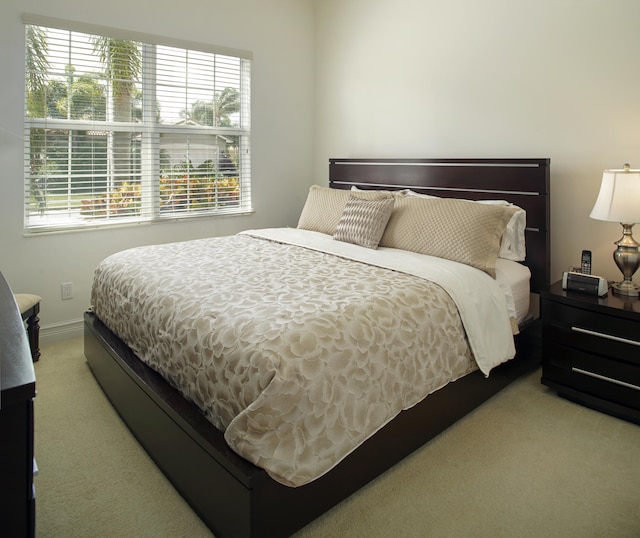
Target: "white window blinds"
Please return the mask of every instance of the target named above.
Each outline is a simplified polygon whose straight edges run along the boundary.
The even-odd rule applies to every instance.
[[[26,17],[25,177],[25,227],[27,232],[45,231],[223,214],[251,212],[250,91],[250,54],[241,52],[208,50],[198,45],[182,46],[150,36],[136,37],[101,28],[68,28],[56,21],[36,24]]]

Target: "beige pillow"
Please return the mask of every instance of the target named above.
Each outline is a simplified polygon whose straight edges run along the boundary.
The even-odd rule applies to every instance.
[[[475,203],[505,205],[510,206],[515,208],[515,212],[507,225],[501,240],[501,244],[498,257],[514,261],[524,261],[526,258],[526,244],[525,240],[526,218],[526,214],[525,210],[505,200],[476,200]],[[416,192],[408,189],[402,191],[407,196],[413,196],[433,199],[438,197],[430,195]]]
[[[333,235],[335,231],[351,193],[349,190],[335,189],[314,185],[309,188],[308,196],[300,216],[297,228],[320,232],[330,235]],[[379,199],[383,197],[388,197],[388,194],[384,194],[379,191],[372,190],[370,191],[358,191],[358,197],[364,199]]]
[[[390,196],[376,200],[363,199],[356,195],[351,195],[346,205],[333,236],[336,240],[360,245],[372,249],[376,249],[391,215],[394,205],[394,197]]]
[[[394,210],[379,244],[383,246],[402,249],[435,256],[470,265],[488,273],[495,278],[495,265],[504,231],[511,218],[516,210],[508,206],[480,204],[470,201],[447,198],[427,198],[406,196],[397,198]]]
[[[299,228],[323,233],[333,235],[341,216],[350,194],[348,190],[332,189],[315,185],[310,187],[310,189],[297,226]]]

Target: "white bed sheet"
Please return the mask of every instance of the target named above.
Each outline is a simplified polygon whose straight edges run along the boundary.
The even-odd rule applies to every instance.
[[[510,317],[515,318],[519,326],[528,317],[530,305],[530,284],[531,274],[529,268],[517,262],[499,258],[496,262],[496,281],[505,294]]]

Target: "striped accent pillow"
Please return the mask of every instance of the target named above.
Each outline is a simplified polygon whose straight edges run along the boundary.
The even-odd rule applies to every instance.
[[[383,234],[392,212],[395,200],[393,196],[375,200],[361,198],[352,194],[348,200],[333,236],[336,240],[355,244],[376,250]]]

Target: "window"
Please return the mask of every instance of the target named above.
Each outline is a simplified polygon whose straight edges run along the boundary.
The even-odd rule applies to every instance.
[[[213,215],[251,212],[250,157],[250,53],[215,49],[205,46],[179,43],[93,27],[61,28],[59,23],[26,15],[25,168],[25,228],[28,233]]]

